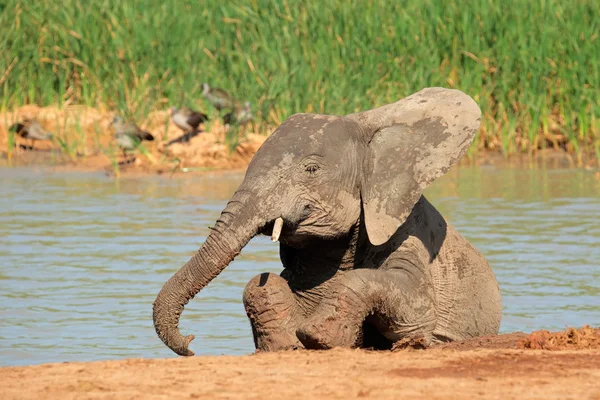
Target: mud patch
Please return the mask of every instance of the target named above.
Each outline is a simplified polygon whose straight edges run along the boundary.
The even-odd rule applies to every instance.
[[[535,331],[530,334],[519,332],[504,334],[478,337],[462,341],[450,342],[431,346],[432,349],[457,350],[464,351],[482,349],[521,349],[544,350],[570,350],[593,349],[600,349],[600,328],[593,328],[587,325],[579,329],[571,327],[559,332],[550,332],[546,330]]]
[[[427,342],[424,336],[422,335],[417,335],[404,338],[398,341],[392,346],[391,351],[395,352],[396,351],[412,349],[417,350],[422,350],[427,348]]]
[[[514,377],[525,376],[534,374],[538,378],[549,378],[559,375],[564,376],[581,375],[580,370],[588,369],[590,365],[600,365],[600,354],[590,354],[568,353],[564,354],[550,353],[535,354],[512,352],[494,353],[479,357],[466,357],[451,361],[439,367],[427,368],[400,368],[389,371],[391,375],[424,379],[444,377],[451,378],[468,378],[480,380],[486,380],[489,376],[502,377]]]
[[[478,337],[462,341],[449,342],[432,346],[432,348],[436,348],[448,350],[459,350],[463,351],[481,349],[517,349],[519,341],[528,336],[527,334],[520,332],[513,333]]]
[[[529,335],[521,339],[517,344],[517,348],[540,350],[568,350],[591,349],[600,349],[600,328],[593,328],[587,325],[579,329],[573,328],[568,328],[567,330],[559,332],[550,332],[546,330],[542,330],[533,332]]]

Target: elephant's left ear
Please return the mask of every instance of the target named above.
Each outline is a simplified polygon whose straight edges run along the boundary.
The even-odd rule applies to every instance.
[[[472,98],[460,91],[441,88],[427,88],[397,102],[372,110],[346,116],[362,126],[366,136],[368,171],[364,176],[361,189],[366,228],[370,242],[375,245],[380,245],[386,242],[406,220],[425,188],[437,178],[444,174],[463,157],[480,125],[481,111]]]

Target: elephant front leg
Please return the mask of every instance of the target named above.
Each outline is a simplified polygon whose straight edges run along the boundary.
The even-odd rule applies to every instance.
[[[270,273],[263,273],[253,278],[247,285],[244,292],[243,299],[246,312],[250,320],[256,349],[262,351],[272,351],[303,348],[302,344],[296,336],[299,314],[296,299],[286,280],[277,275]]]
[[[311,316],[301,324],[297,332],[297,336],[306,348],[317,349],[326,349],[336,347],[357,347],[362,344],[363,324],[367,318],[374,326],[391,344],[403,338],[422,335],[428,344],[436,322],[434,306],[424,283],[413,276],[397,270],[381,270],[359,269],[346,272],[336,283],[330,292]]]

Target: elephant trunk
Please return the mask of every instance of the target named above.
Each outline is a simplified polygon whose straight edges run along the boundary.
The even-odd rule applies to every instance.
[[[162,341],[178,355],[187,356],[195,355],[188,348],[189,343],[194,339],[194,335],[182,336],[178,328],[179,318],[186,304],[227,266],[262,226],[266,222],[256,212],[254,197],[251,193],[239,189],[229,202],[204,243],[194,256],[167,281],[159,293],[153,305],[153,319],[156,332]]]

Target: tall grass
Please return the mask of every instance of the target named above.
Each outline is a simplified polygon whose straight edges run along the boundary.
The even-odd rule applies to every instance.
[[[343,114],[385,104],[427,86],[456,87],[475,97],[484,112],[484,118],[476,146],[501,148],[506,152],[527,151],[548,146],[562,146],[574,152],[597,149],[600,126],[600,7],[597,0],[562,1],[558,0],[388,1],[350,2],[339,0],[327,0],[304,2],[285,0],[218,1],[166,0],[98,0],[94,1],[6,0],[0,18],[0,86],[1,107],[8,108],[27,103],[100,105],[141,113],[181,102],[198,100],[202,81],[225,88],[242,100],[250,100],[259,119],[273,125],[299,111]]]

